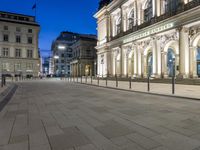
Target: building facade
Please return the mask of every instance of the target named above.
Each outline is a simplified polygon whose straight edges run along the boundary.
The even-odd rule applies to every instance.
[[[94,35],[79,35],[79,39],[71,46],[72,50],[72,61],[70,62],[71,68],[71,75],[74,76],[92,76],[96,75],[96,49],[95,49],[97,42],[96,36]]]
[[[95,15],[98,21],[98,37],[97,52],[98,76],[115,76],[144,78],[148,76],[159,78],[167,78],[175,75],[181,78],[198,78],[200,74],[200,0],[101,0],[100,3],[99,10]]]
[[[35,17],[7,12],[0,12],[0,73],[3,74],[8,74],[14,76],[38,76],[40,69],[40,63],[38,45],[38,37],[40,29],[40,28],[39,24],[35,21]]]

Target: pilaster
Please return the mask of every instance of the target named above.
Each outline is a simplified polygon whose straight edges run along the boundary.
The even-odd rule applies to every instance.
[[[179,61],[180,67],[178,68],[180,68],[178,77],[181,78],[188,78],[189,76],[189,32],[188,28],[182,27],[179,30],[179,49],[180,57]]]
[[[197,78],[198,77],[197,72],[197,47],[190,47],[190,77],[195,78]]]

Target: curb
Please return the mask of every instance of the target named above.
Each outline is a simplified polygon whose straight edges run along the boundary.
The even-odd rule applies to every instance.
[[[18,87],[16,84],[13,84],[11,85],[3,91],[0,95],[0,113],[2,111],[6,104],[10,101],[12,97],[15,93]]]
[[[75,82],[73,83],[80,84],[81,84],[89,86],[93,86],[101,88],[104,88],[116,90],[130,92],[144,94],[149,95],[162,96],[174,98],[186,99],[195,100],[197,101],[198,100],[199,102],[200,98],[186,97],[184,96],[172,95],[157,93],[147,92],[132,90],[118,88],[106,86],[98,86],[98,85],[83,83]]]

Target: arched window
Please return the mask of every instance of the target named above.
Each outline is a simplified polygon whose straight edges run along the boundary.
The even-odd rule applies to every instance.
[[[153,11],[152,4],[152,0],[148,0],[146,3],[146,4],[144,12],[144,20],[145,22],[150,20],[153,16]]]
[[[132,29],[134,25],[134,10],[132,10],[129,15],[128,18],[128,29]]]

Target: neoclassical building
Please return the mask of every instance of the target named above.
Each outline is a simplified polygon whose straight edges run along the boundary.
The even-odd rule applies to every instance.
[[[38,42],[39,36],[40,26],[36,21],[34,16],[30,16],[26,15],[13,13],[9,12],[4,12],[0,11],[0,75],[2,74],[6,74],[14,76],[23,76],[25,77],[38,76],[40,69],[40,64],[39,53]]]
[[[184,78],[198,78],[200,75],[200,0],[101,0],[100,2],[99,11],[95,14],[95,18],[97,18],[98,28],[97,26],[98,34],[97,52],[98,74],[100,76],[113,76],[145,78],[149,75],[156,78],[166,78],[171,77],[174,73],[177,77]]]

